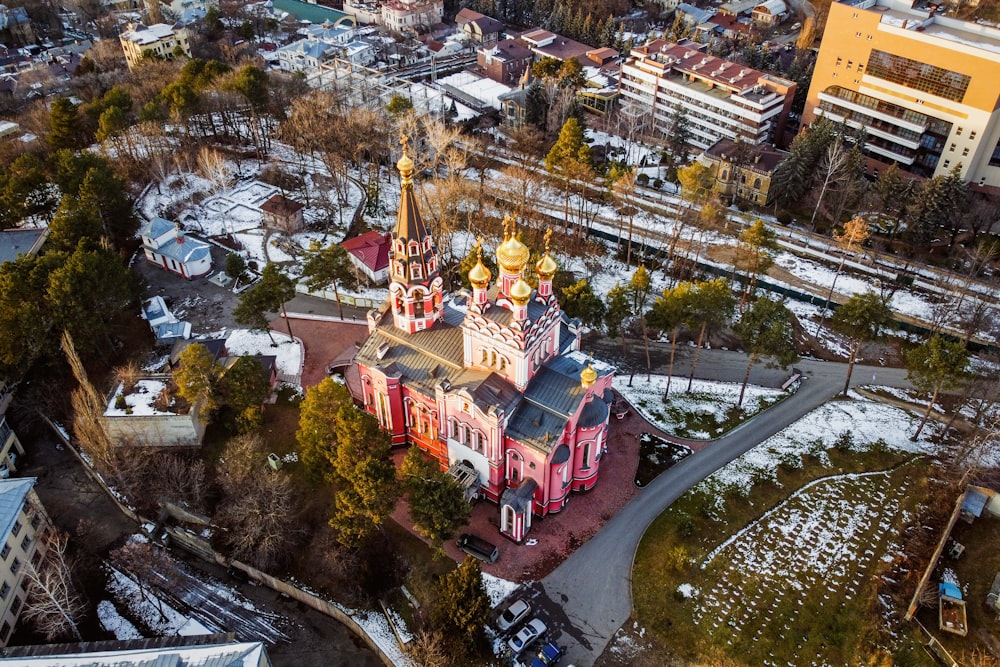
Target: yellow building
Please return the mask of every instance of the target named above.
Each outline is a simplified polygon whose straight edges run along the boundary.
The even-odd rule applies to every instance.
[[[148,26],[138,23],[129,23],[119,37],[129,69],[133,69],[140,64],[147,53],[158,58],[170,60],[174,57],[175,50],[179,47],[186,57],[191,57],[188,30],[179,24],[173,26],[164,24],[155,24]]]
[[[832,3],[810,88],[803,120],[807,125],[820,115],[866,129],[865,154],[886,165],[895,162],[904,170],[926,177],[944,174],[957,167],[965,180],[988,189],[1000,188],[1000,29],[938,15],[936,4],[886,0],[849,0]]]
[[[776,194],[771,188],[772,177],[776,169],[788,154],[766,144],[754,145],[743,142],[737,142],[727,139],[722,139],[705,151],[699,158],[699,162],[712,169],[715,176],[713,191],[729,197],[732,201],[746,201],[761,206],[766,206],[772,202]]]

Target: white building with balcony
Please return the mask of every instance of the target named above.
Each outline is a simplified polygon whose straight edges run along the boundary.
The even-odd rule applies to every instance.
[[[741,140],[754,145],[780,142],[795,93],[796,84],[789,80],[706,54],[705,45],[689,41],[675,43],[658,39],[632,50],[628,59],[622,66],[619,90],[620,96],[638,108],[648,110],[655,126],[661,132],[669,132],[671,117],[681,108],[688,119],[691,145],[704,151],[721,139]]]

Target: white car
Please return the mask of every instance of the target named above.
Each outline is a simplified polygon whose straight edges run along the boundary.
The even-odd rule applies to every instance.
[[[539,618],[533,618],[513,637],[508,641],[508,645],[512,652],[516,655],[520,654],[523,650],[538,638],[546,629],[545,625]]]
[[[497,627],[500,633],[505,633],[510,631],[519,623],[527,617],[531,610],[531,605],[522,599],[518,599],[507,608],[500,616],[497,622]]]

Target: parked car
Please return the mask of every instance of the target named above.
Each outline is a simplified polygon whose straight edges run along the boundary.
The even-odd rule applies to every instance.
[[[477,536],[469,534],[462,534],[457,541],[457,546],[464,552],[487,563],[492,563],[496,562],[499,556],[498,548],[493,544]]]
[[[531,663],[531,667],[554,667],[565,654],[565,649],[551,642],[542,647],[537,656]]]
[[[520,654],[528,646],[538,638],[546,629],[545,624],[538,618],[533,618],[513,637],[508,642],[508,646],[515,655]]]
[[[517,625],[527,617],[531,610],[531,605],[522,599],[518,599],[509,606],[500,616],[497,622],[498,631],[502,634],[510,631]]]

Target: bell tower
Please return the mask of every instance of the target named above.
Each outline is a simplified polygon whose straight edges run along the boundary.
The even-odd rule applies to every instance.
[[[413,188],[414,162],[408,154],[407,136],[401,137],[402,155],[397,164],[401,179],[401,195],[397,223],[393,235],[390,257],[390,303],[396,328],[411,333],[430,328],[442,315],[442,293],[443,281],[433,240],[420,214]]]

